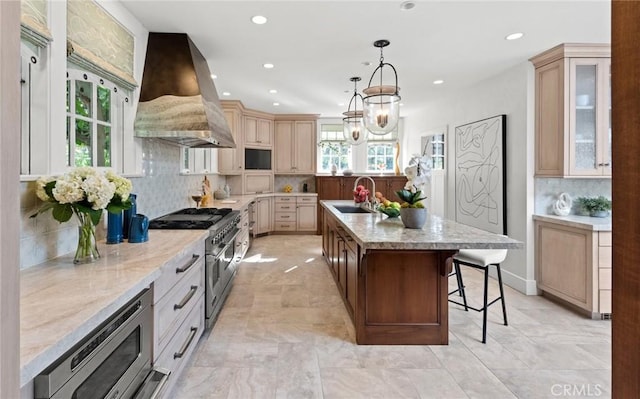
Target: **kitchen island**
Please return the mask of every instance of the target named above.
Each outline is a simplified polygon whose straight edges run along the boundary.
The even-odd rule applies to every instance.
[[[355,326],[357,344],[448,344],[448,276],[452,262],[451,257],[460,249],[516,249],[524,247],[522,243],[505,236],[499,235],[430,215],[423,229],[406,229],[399,218],[390,218],[380,213],[343,213],[336,206],[353,205],[353,201],[320,201],[325,211],[323,219],[323,253],[341,293],[345,304]]]

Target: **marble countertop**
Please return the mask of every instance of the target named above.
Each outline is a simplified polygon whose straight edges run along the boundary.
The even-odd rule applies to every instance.
[[[404,227],[400,218],[389,218],[381,213],[341,213],[333,205],[353,205],[353,201],[338,200],[334,201],[323,201],[319,203],[337,219],[338,223],[347,231],[364,250],[371,249],[449,250],[466,249],[519,249],[524,247],[523,243],[505,236],[492,233],[435,216],[429,215],[425,226],[421,229],[409,229]]]
[[[595,231],[612,231],[612,226],[611,217],[599,218],[595,217],[572,215],[565,216],[549,215],[533,214],[533,220],[542,221],[561,224],[561,225]]]
[[[136,244],[123,243],[107,246],[103,240],[97,244],[101,257],[95,264],[73,265],[73,253],[20,271],[20,378],[21,386],[29,382],[47,366],[55,361],[107,318],[160,276],[160,267],[173,258],[208,236],[208,230],[149,230],[149,242]]]

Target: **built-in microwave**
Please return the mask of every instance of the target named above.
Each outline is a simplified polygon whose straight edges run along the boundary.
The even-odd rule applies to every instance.
[[[245,170],[271,170],[272,166],[271,162],[272,152],[270,149],[263,149],[245,148]]]

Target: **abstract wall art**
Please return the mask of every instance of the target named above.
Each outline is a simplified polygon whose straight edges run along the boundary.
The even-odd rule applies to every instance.
[[[506,115],[499,115],[492,117],[455,127],[455,213],[457,222],[465,224],[498,234],[506,234],[506,185],[505,174],[506,158],[504,150],[506,146]]]

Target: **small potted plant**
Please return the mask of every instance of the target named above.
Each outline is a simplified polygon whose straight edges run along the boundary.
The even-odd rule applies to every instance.
[[[608,216],[612,206],[611,200],[603,196],[599,196],[597,197],[579,197],[577,200],[577,205],[579,209],[593,217],[604,217]]]
[[[427,211],[421,201],[427,197],[422,197],[422,191],[418,190],[414,192],[404,189],[402,190],[396,191],[397,196],[403,201],[400,206],[400,216],[403,223],[407,228],[421,229],[424,225],[426,221]]]

